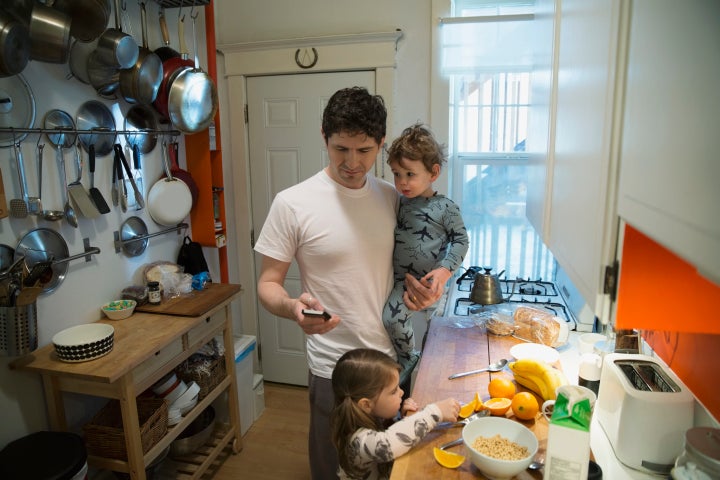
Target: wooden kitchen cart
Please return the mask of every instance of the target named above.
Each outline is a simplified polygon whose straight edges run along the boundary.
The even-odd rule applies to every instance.
[[[240,295],[240,285],[212,283],[204,290],[173,299],[153,308],[161,312],[136,311],[131,317],[121,321],[100,320],[115,327],[114,348],[107,356],[81,363],[65,363],[57,358],[52,343],[14,361],[11,367],[38,373],[42,376],[51,430],[68,430],[63,399],[63,391],[119,400],[128,457],[127,461],[89,456],[88,464],[94,467],[128,473],[135,480],[146,480],[145,467],[161,454],[182,431],[207,407],[226,390],[228,399],[229,424],[220,425],[210,441],[214,445],[202,461],[188,466],[176,478],[199,479],[227,445],[236,453],[242,448],[238,398],[234,365],[234,343],[230,310],[230,303]],[[136,398],[160,379],[217,335],[222,335],[225,352],[226,377],[177,424],[168,428],[167,432],[147,453],[143,454]]]

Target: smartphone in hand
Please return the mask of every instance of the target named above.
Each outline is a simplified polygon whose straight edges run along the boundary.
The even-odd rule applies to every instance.
[[[314,310],[310,309],[303,309],[302,311],[303,315],[313,317],[317,317],[322,318],[326,321],[330,319],[331,315],[325,311]]]

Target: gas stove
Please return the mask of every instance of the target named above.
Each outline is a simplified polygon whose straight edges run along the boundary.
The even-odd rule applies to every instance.
[[[566,304],[556,285],[552,282],[538,280],[522,279],[518,278],[514,280],[503,279],[499,280],[505,303],[520,306],[528,306],[546,311],[568,322],[569,330],[574,330],[576,323],[572,313]],[[451,285],[446,306],[445,315],[464,317],[473,315],[482,311],[483,306],[470,300],[470,295],[474,281],[474,275],[464,275]]]

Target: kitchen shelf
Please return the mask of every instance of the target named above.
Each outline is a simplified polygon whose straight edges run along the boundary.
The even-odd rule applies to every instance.
[[[241,293],[240,285],[213,283],[206,289],[192,294],[172,304],[158,306],[167,308],[165,314],[137,312],[122,322],[99,320],[115,327],[115,342],[113,350],[107,355],[91,362],[73,363],[59,361],[55,355],[53,345],[49,344],[11,363],[10,368],[39,373],[43,379],[50,429],[63,432],[68,429],[63,392],[67,392],[119,400],[128,457],[127,461],[89,455],[88,464],[94,467],[116,471],[130,473],[132,480],[146,480],[145,468],[163,452],[198,415],[222,394],[226,392],[230,422],[228,429],[205,459],[198,468],[198,474],[189,478],[197,479],[227,445],[236,453],[242,448],[237,388],[234,367],[234,342],[230,305]],[[170,427],[162,438],[145,453],[142,448],[136,397],[150,388],[160,379],[217,335],[222,335],[225,351],[226,377],[176,425]],[[208,305],[199,314],[196,305]]]
[[[220,130],[220,113],[219,108],[212,125],[207,129],[185,137],[187,169],[191,174],[199,189],[197,205],[190,212],[193,240],[207,247],[217,248],[221,282],[228,282],[227,230]],[[216,46],[213,5],[209,2],[205,9],[205,21],[208,64],[208,74],[217,85]],[[216,222],[220,223],[221,227],[216,229]],[[211,149],[211,132],[213,148]]]

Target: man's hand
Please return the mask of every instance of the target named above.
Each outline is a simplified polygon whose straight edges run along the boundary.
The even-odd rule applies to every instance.
[[[312,316],[303,314],[303,309],[308,309],[312,310],[325,311],[319,300],[313,297],[308,293],[302,293],[297,300],[291,300],[296,303],[292,308],[297,323],[306,334],[323,334],[335,328],[340,323],[340,317],[329,312],[331,316],[329,320],[322,317]]]
[[[431,282],[423,279],[419,280],[415,278],[410,274],[406,274],[405,279],[405,284],[406,290],[403,296],[404,301],[407,307],[411,310],[417,311],[422,310],[436,303],[441,297],[444,291],[444,284],[438,284],[437,288],[433,289],[435,281]]]

